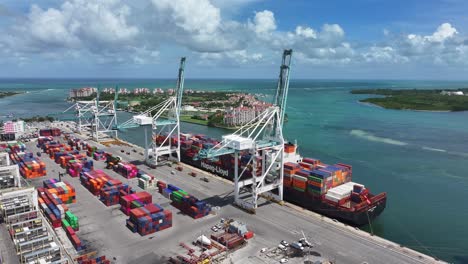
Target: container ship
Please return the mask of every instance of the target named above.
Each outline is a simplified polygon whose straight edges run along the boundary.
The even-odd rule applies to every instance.
[[[303,158],[297,151],[297,144],[293,143],[285,143],[284,163],[283,198],[287,201],[307,209],[355,226],[362,226],[368,224],[383,212],[386,206],[386,193],[373,194],[363,185],[352,181],[352,166],[340,163],[332,165],[324,164],[320,160],[311,158]],[[180,137],[181,143],[181,161],[185,163],[230,180],[234,179],[234,155],[230,154],[219,156],[215,160],[194,158],[202,148],[209,149],[215,146],[220,141],[201,135],[194,135],[181,133]],[[248,152],[240,152],[239,171],[247,167],[245,173],[253,175],[248,163],[251,157]],[[165,141],[165,136],[161,135],[153,139],[159,144]],[[171,138],[171,144],[175,146],[177,138]]]

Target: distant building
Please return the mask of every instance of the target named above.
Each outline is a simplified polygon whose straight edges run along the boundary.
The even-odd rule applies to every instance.
[[[163,94],[164,92],[161,88],[157,88],[153,90],[153,94]]]
[[[25,124],[23,120],[19,120],[15,122],[11,121],[7,121],[3,123],[3,133],[6,134],[14,134],[17,136],[24,133],[25,131]]]
[[[113,88],[105,88],[101,91],[104,93],[114,94],[115,93],[115,89]]]
[[[442,91],[441,94],[444,95],[455,95],[462,96],[465,94],[461,91]]]
[[[128,89],[124,88],[120,88],[119,90],[119,94],[125,95],[126,94],[130,94],[130,91]]]
[[[167,91],[168,95],[170,95],[174,94],[174,89],[168,89]]]
[[[136,88],[133,90],[133,94],[137,95],[144,94],[149,94],[151,93],[149,89],[147,88]]]
[[[69,95],[70,98],[73,98],[86,97],[90,96],[97,92],[97,89],[93,87],[83,87],[85,88],[74,89],[70,90]]]
[[[228,126],[238,126],[243,125],[250,121],[256,117],[256,113],[254,108],[249,107],[245,107],[241,105],[242,106],[234,108],[232,107],[228,108],[225,112],[224,117],[224,124]]]
[[[182,106],[182,111],[197,111],[198,109],[191,105],[186,105]]]

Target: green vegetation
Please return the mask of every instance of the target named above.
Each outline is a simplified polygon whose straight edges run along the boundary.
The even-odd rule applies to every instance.
[[[445,111],[464,111],[468,110],[468,96],[462,95],[446,95],[442,94],[443,91],[450,92],[461,91],[465,94],[468,94],[468,88],[463,89],[449,90],[442,90],[438,89],[432,90],[403,90],[381,89],[372,89],[352,90],[351,93],[356,94],[372,94],[386,96],[379,98],[370,98],[359,100],[362,102],[375,104],[388,109],[409,110]]]
[[[222,124],[223,124],[224,118],[224,117],[223,113],[219,112],[216,113],[211,115],[208,119],[208,126],[218,126]]]
[[[200,93],[188,93],[183,95],[183,104],[198,103],[200,107],[211,108],[238,107],[242,103],[242,99],[237,102],[226,102],[227,98],[239,92],[228,92],[224,91],[208,92],[207,91]],[[167,94],[141,94],[137,95],[133,94],[119,94],[118,101],[127,103],[132,102],[137,102],[138,104],[133,105],[131,108],[132,111],[139,112],[145,111],[147,109],[160,103],[169,97]],[[115,95],[112,93],[101,92],[100,96],[100,100],[104,101],[113,100]],[[90,96],[75,98],[69,98],[70,101],[78,100],[87,101],[95,99],[97,94],[95,93]]]
[[[0,92],[0,98],[11,96],[19,94],[21,94],[21,92],[12,92],[9,91],[5,92]]]
[[[47,116],[32,116],[34,117],[26,118],[20,118],[25,122],[42,122],[46,121],[53,122],[55,119],[53,117]],[[13,121],[17,121],[17,119],[13,119]]]
[[[203,120],[195,117],[193,116],[189,116],[183,115],[181,116],[180,117],[180,121],[185,122],[198,124],[203,125],[208,125],[208,121],[207,120]]]

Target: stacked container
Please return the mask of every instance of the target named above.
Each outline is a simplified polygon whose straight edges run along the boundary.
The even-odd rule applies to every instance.
[[[43,213],[48,219],[53,227],[57,228],[61,226],[61,220],[65,214],[68,210],[68,207],[62,203],[61,199],[51,194],[47,189],[43,188],[38,188],[38,200],[39,206]]]
[[[120,197],[119,202],[121,206],[121,210],[124,214],[129,215],[129,214],[132,209],[132,203],[133,201],[137,201],[144,205],[146,205],[152,203],[152,195],[147,192],[142,191],[144,192],[141,192],[130,194],[123,196]]]
[[[172,201],[172,205],[193,218],[196,219],[203,217],[207,215],[211,212],[211,207],[204,201],[199,200],[195,197],[182,190],[174,185],[168,184],[166,189],[163,189],[163,195],[167,197],[168,195]]]
[[[142,171],[139,171],[137,175],[138,179],[138,187],[142,188],[143,189],[152,189],[157,187],[157,181],[154,176]]]
[[[78,150],[82,149],[81,148],[81,139],[73,137],[68,137],[70,136],[66,137],[67,140],[68,138],[68,142],[69,146]]]
[[[61,134],[61,130],[57,128],[53,128],[49,129],[40,129],[39,134],[41,136],[60,136]]]
[[[71,228],[75,231],[77,231],[79,230],[79,226],[78,217],[77,217],[69,211],[68,210],[65,214],[65,218],[63,219],[62,220],[62,226],[66,227],[68,226],[73,227]]]
[[[38,137],[38,144],[36,145],[37,147],[42,149],[42,146],[46,143],[52,141],[53,141],[53,137]]]
[[[129,194],[132,194],[133,192],[132,188],[125,184],[116,184],[115,181],[108,181],[104,187],[101,190],[99,199],[107,206],[110,206],[115,205],[119,203],[120,197],[125,196]]]
[[[96,146],[92,146],[88,144],[86,145],[87,149],[86,153],[88,157],[93,157],[94,153],[97,149],[97,147]]]
[[[67,164],[66,170],[69,175],[73,177],[77,177],[82,173],[80,172],[88,171],[92,171],[94,167],[93,166],[93,161],[91,160],[69,160]]]
[[[32,153],[23,153],[25,154],[15,155],[17,157],[12,159],[13,163],[17,159],[20,161],[16,163],[19,165],[19,169],[20,173],[23,177],[28,179],[42,177],[46,175],[46,167],[44,162],[43,162],[38,158],[34,157]]]
[[[67,236],[70,240],[74,247],[77,251],[81,251],[83,248],[83,246],[81,240],[80,240],[71,226],[67,226],[66,228],[64,225],[64,228],[66,232]]]
[[[93,159],[98,161],[100,160],[104,160],[106,159],[105,152],[102,150],[96,150],[93,154]]]
[[[66,181],[62,182],[56,179],[48,179],[43,181],[43,187],[47,189],[52,194],[56,195],[62,202],[63,203],[68,204],[77,202],[76,201],[76,193],[74,188],[71,184]]]
[[[136,177],[138,173],[138,169],[134,164],[122,162],[120,162],[116,165],[118,166],[114,166],[114,170],[118,173],[126,178],[131,179],[129,178],[134,178]]]
[[[245,242],[244,238],[238,234],[234,233],[223,233],[219,234],[213,234],[211,235],[211,239],[225,246],[229,249],[234,249],[241,245]]]
[[[86,256],[81,256],[76,259],[78,263],[79,264],[109,264],[111,263],[109,259],[108,261],[105,256],[101,256],[97,258],[90,259]]]
[[[309,193],[317,195],[322,195],[326,193],[328,189],[332,187],[333,182],[333,178],[330,172],[318,169],[317,169],[310,172],[310,176],[308,178],[308,184],[307,188]]]
[[[127,227],[133,232],[138,232],[142,236],[166,229],[172,226],[172,212],[168,210],[163,210],[163,208],[157,204],[148,204],[143,207],[133,209],[129,212],[130,218],[126,222]]]
[[[58,158],[58,162],[56,159],[56,161],[62,168],[66,168],[68,164],[69,161],[71,160],[86,161],[87,159],[85,155],[79,154],[79,152],[77,151],[73,151],[71,152],[65,153]]]
[[[325,199],[330,202],[340,205],[344,204],[345,203],[350,200],[351,193],[352,193],[354,188],[355,188],[356,183],[350,182],[332,188],[328,190],[327,194],[325,195]]]
[[[165,182],[159,180],[158,182],[157,180],[157,184],[158,192],[162,194],[163,194],[163,190],[166,189],[167,186]],[[169,199],[171,198],[169,197],[165,197]]]
[[[80,176],[80,180],[83,186],[85,186],[92,194],[96,196],[100,194],[100,191],[103,186],[110,180],[115,180],[101,170],[94,170],[92,171],[83,172]]]
[[[49,156],[52,159],[56,160],[56,157],[59,157],[64,155],[73,150],[72,149],[72,148],[64,144],[56,144],[52,145],[48,145],[48,148],[46,152]],[[79,152],[75,152],[76,154]],[[59,162],[57,161],[56,161],[57,163]],[[46,143],[45,145],[47,145]]]

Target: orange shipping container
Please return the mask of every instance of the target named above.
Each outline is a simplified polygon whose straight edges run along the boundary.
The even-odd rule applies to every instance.
[[[318,187],[323,187],[323,183],[320,183],[312,181],[308,181],[308,185],[310,185]]]

